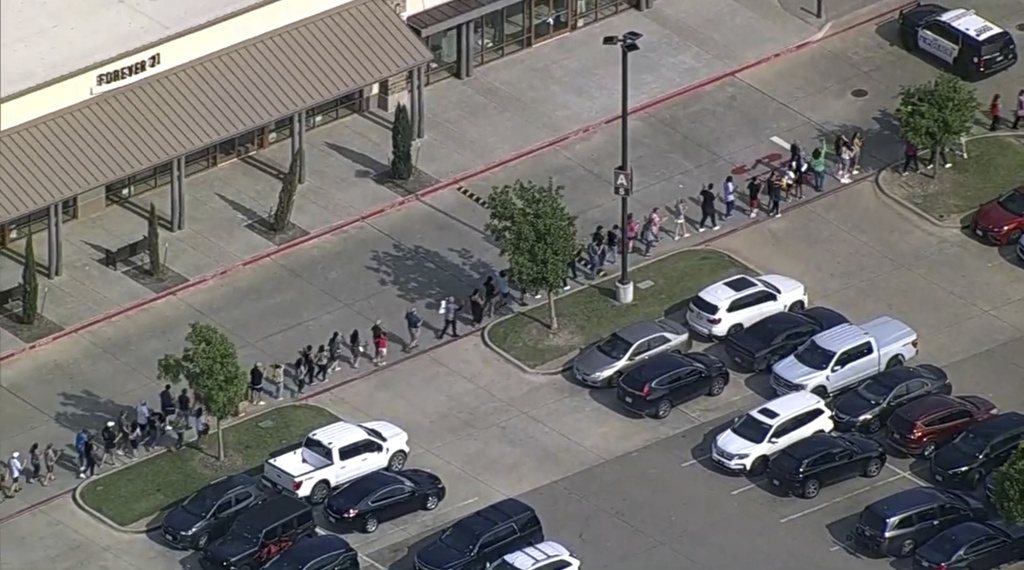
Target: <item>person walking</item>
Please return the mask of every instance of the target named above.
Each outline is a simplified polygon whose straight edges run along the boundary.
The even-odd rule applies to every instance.
[[[183,448],[185,444],[185,435],[189,427],[188,420],[183,417],[183,414],[179,414],[172,422],[172,428],[176,436],[176,441],[173,450],[179,450]]]
[[[592,235],[591,241],[598,244],[599,252],[598,259],[600,267],[603,268],[607,260],[607,249],[605,241],[605,232],[602,225],[598,225]]]
[[[117,419],[117,423],[116,425],[118,433],[117,447],[116,452],[117,455],[124,455],[128,452],[129,446],[129,438],[131,423],[126,410],[122,410]]]
[[[497,312],[503,309],[510,307],[511,293],[511,289],[509,284],[508,275],[506,270],[500,270],[495,279],[499,296],[495,311]]]
[[[793,163],[791,162],[803,163],[803,158],[802,149],[798,140],[793,140],[791,143],[789,148],[790,152],[790,157],[788,162]]]
[[[484,318],[484,301],[479,289],[474,289],[470,295],[469,300],[472,318],[472,326],[475,327],[480,325]]]
[[[409,342],[406,346],[406,352],[410,351],[418,347],[421,330],[423,323],[423,318],[420,316],[416,307],[410,305],[405,314],[405,319],[409,336]],[[489,310],[493,310],[493,298],[496,292],[493,286],[493,281],[489,277],[485,284],[485,290],[488,281],[491,282],[491,290],[490,297],[483,300],[483,306]],[[480,309],[483,313],[484,308]]]
[[[154,412],[150,419],[148,428],[142,435],[142,445],[145,451],[150,452],[154,450],[166,428],[167,422],[167,416],[160,412]]]
[[[86,441],[84,449],[85,463],[85,469],[80,478],[89,478],[95,476],[97,465],[96,455],[97,449],[96,443],[92,435],[90,434]]]
[[[57,462],[59,458],[59,453],[52,442],[48,443],[43,453],[43,460],[45,473],[43,481],[41,483],[42,486],[49,486],[55,479],[55,470]]]
[[[250,381],[249,385],[250,403],[254,405],[264,405],[265,403],[262,398],[263,394],[264,372],[262,364],[257,361],[250,370]]]
[[[319,377],[321,384],[327,381],[330,368],[330,359],[326,347],[320,344],[314,357],[314,363],[316,367],[314,378]]]
[[[614,224],[611,229],[606,232],[605,240],[606,262],[610,265],[617,265],[618,257],[617,255],[621,247],[620,238],[620,225]]]
[[[41,483],[42,463],[41,453],[39,448],[39,444],[34,442],[30,447],[29,454],[29,464],[31,471],[27,479],[27,483]]]
[[[655,243],[660,242],[660,235],[662,220],[659,208],[655,206],[647,217],[650,221]]]
[[[104,452],[104,461],[111,465],[115,465],[114,456],[117,446],[118,434],[116,430],[116,425],[114,421],[108,421],[105,426],[101,431],[101,436]]]
[[[841,182],[847,177],[847,169],[849,165],[848,161],[844,161],[843,158],[844,151],[849,145],[849,141],[845,134],[840,132],[836,134],[833,144],[833,153],[837,160],[835,177]]]
[[[328,373],[330,374],[340,369],[340,356],[343,340],[338,331],[334,331],[328,342],[329,364],[329,368]]]
[[[8,462],[8,467],[10,478],[12,485],[12,490],[15,494],[21,491],[21,479],[23,474],[24,468],[21,458],[21,453],[16,451],[12,453]]]
[[[687,225],[686,215],[687,207],[687,201],[685,196],[680,195],[677,199],[674,205],[674,223],[673,240],[677,241],[682,238],[690,237]]]
[[[141,429],[145,430],[151,415],[151,411],[146,400],[142,400],[137,408],[136,421]]]
[[[489,318],[494,315],[494,308],[497,296],[498,295],[493,276],[488,275],[483,284],[484,294],[485,315]]]
[[[1001,94],[995,94],[992,99],[990,105],[990,110],[991,121],[989,129],[991,131],[998,131],[1001,121]]]
[[[1012,129],[1017,130],[1024,119],[1024,89],[1021,89],[1018,94],[1015,106],[1015,119],[1011,126]]]
[[[642,257],[650,257],[653,247],[657,244],[657,240],[654,228],[654,224],[652,220],[648,218],[645,222],[641,230],[640,237],[640,241],[644,247],[642,253]]]
[[[804,186],[804,178],[806,171],[807,165],[797,161],[790,162],[788,171],[791,182],[791,187],[797,200],[800,200],[804,198],[803,188]]]
[[[571,289],[571,285],[568,279],[579,280],[578,271],[578,261],[583,254],[583,247],[577,242],[575,251],[566,264],[566,274],[563,278],[563,290],[567,290]],[[488,312],[488,316],[490,316],[490,312]]]
[[[186,417],[186,424],[192,407],[192,400],[189,396],[188,392],[188,388],[182,388],[182,389],[178,397],[178,413]],[[168,418],[174,417],[170,415],[165,416]]]
[[[373,341],[375,350],[373,364],[378,367],[386,364],[385,360],[386,358],[388,343],[388,338],[387,334],[382,334],[377,336]]]
[[[758,176],[754,176],[749,180],[747,187],[748,195],[749,217],[754,219],[757,215],[759,210],[759,197],[762,184]]]
[[[944,168],[948,168],[952,167],[952,163],[948,159],[946,153],[946,149],[944,145],[934,145],[931,149],[930,156],[927,167],[929,169],[935,169],[940,160]]]
[[[132,460],[138,459],[138,449],[141,439],[143,429],[141,424],[137,421],[131,423],[129,435],[129,439],[130,453],[128,457]]]
[[[457,330],[457,320],[458,314],[461,308],[457,304],[454,296],[450,296],[442,302],[442,313],[444,316],[444,323],[443,327],[436,337],[442,339],[450,328],[452,337],[459,337]]]
[[[377,338],[386,334],[382,326],[382,320],[376,320],[374,324],[371,328],[371,339],[376,340]]]
[[[726,178],[723,184],[723,200],[725,204],[725,214],[722,219],[726,220],[732,218],[735,206],[735,202],[736,184],[734,183],[733,176],[729,175]]]
[[[769,217],[781,217],[781,194],[780,181],[774,176],[770,176],[767,183],[770,203],[768,214]]]
[[[9,470],[5,469],[0,469],[0,504],[6,499],[15,498],[15,493],[14,488],[10,476]]]
[[[160,411],[167,416],[173,416],[176,412],[176,408],[175,399],[171,391],[171,384],[166,384],[163,391],[159,393]]]
[[[268,370],[268,379],[275,387],[275,400],[280,401],[283,399],[284,387],[284,376],[283,365],[279,363],[272,363]]]
[[[708,184],[702,187],[699,194],[701,201],[701,211],[702,215],[698,229],[698,232],[704,232],[706,229],[706,225],[709,221],[714,231],[720,228],[717,221],[717,213],[715,207],[715,196],[712,190],[714,184]]]
[[[77,465],[80,478],[85,468],[85,459],[84,450],[86,442],[88,438],[88,431],[84,428],[76,434],[74,445],[77,456]]]
[[[901,174],[905,177],[912,166],[914,173],[919,172],[920,167],[919,163],[917,146],[909,141],[904,141],[904,161]]]
[[[809,163],[813,175],[814,189],[817,193],[823,192],[827,166],[825,153],[826,149],[826,143],[823,138],[820,148],[813,149]]]
[[[353,329],[353,330],[349,337],[349,347],[351,359],[351,367],[354,369],[358,369],[359,361],[365,349],[360,337],[358,329]],[[301,387],[299,391],[301,394]]]
[[[625,250],[627,255],[634,251],[635,244],[639,237],[640,228],[639,224],[632,213],[628,213],[624,235],[626,240],[626,248]]]
[[[595,280],[601,275],[602,271],[601,262],[603,246],[598,241],[591,239],[587,246],[587,260],[590,271],[590,279]]]
[[[851,155],[850,168],[850,175],[855,176],[860,174],[860,159],[862,155],[864,140],[863,134],[857,130],[854,134],[850,142]]]

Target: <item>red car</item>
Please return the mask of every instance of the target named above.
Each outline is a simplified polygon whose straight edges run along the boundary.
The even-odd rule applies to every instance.
[[[1024,186],[1021,186],[998,198],[980,206],[974,216],[971,227],[975,234],[982,239],[997,245],[1016,244],[1024,233]]]
[[[969,427],[998,413],[996,406],[987,399],[977,396],[952,396],[936,394],[922,397],[895,410],[888,423],[890,445],[912,456],[930,457],[941,446],[949,442]]]

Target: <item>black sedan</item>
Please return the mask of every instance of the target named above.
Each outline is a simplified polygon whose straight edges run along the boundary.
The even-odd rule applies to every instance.
[[[913,568],[917,570],[959,570],[994,569],[1010,563],[1024,559],[1024,527],[1007,525],[999,522],[966,522],[944,531],[916,550]]]
[[[699,395],[718,396],[724,391],[729,381],[729,373],[722,360],[705,353],[682,353],[673,351],[656,355],[632,369],[620,379],[617,395],[618,400],[628,409],[634,412],[659,419],[665,419],[674,407]]]
[[[897,367],[882,372],[853,390],[839,397],[833,405],[833,419],[838,430],[843,431],[861,431],[867,433],[876,433],[886,424],[893,411],[899,407],[921,397],[932,394],[951,394],[952,388],[947,375],[943,370],[933,365],[924,364],[917,366]]]
[[[325,503],[324,514],[330,522],[369,533],[375,532],[381,522],[393,519],[418,510],[435,510],[446,495],[446,489],[440,478],[433,474],[419,469],[410,469],[399,472],[379,471],[364,476],[334,492]]]
[[[768,476],[773,485],[788,493],[808,499],[816,498],[822,486],[859,476],[871,478],[879,475],[887,460],[887,456],[881,444],[865,436],[857,434],[814,434],[787,447],[771,461]]]
[[[757,372],[770,369],[774,363],[789,356],[805,342],[818,333],[850,322],[846,317],[833,310],[823,307],[812,307],[800,312],[783,312],[772,315],[726,338],[725,348],[729,359],[741,369]]]
[[[214,481],[191,496],[178,506],[167,512],[162,523],[162,534],[165,540],[171,547],[201,550],[211,541],[224,536],[237,516],[248,508],[263,502],[267,499],[266,489],[259,483],[259,479],[245,475],[233,475]]]

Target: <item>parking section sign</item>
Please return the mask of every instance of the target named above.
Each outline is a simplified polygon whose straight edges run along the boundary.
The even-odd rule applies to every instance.
[[[614,194],[623,197],[628,197],[632,195],[633,191],[633,178],[632,169],[627,170],[627,169],[620,167],[613,170],[614,190]]]

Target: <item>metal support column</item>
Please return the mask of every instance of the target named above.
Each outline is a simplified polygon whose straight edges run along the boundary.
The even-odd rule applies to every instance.
[[[56,225],[56,219],[60,216],[59,205],[49,205],[47,213],[47,275],[49,279],[53,279],[57,277],[58,263],[58,253],[57,249],[58,231]],[[29,239],[33,239],[30,234]]]
[[[467,78],[473,76],[475,60],[474,59],[474,49],[476,40],[475,27],[475,20],[472,20],[464,24],[466,29],[465,33],[466,39],[466,64],[465,69]],[[480,46],[481,51],[484,46]]]
[[[292,119],[292,125],[291,148],[293,160],[295,155],[299,150],[304,148],[305,132],[305,110],[294,115]],[[305,159],[300,162],[299,177],[299,183],[305,183]]]
[[[55,223],[56,237],[55,241],[56,251],[56,267],[55,276],[60,277],[63,272],[63,207],[61,203],[55,207],[56,211]]]
[[[185,167],[185,161],[184,157],[179,157],[174,161],[177,165],[177,173],[178,183],[177,185],[179,210],[178,208],[177,230],[183,230],[186,226],[186,207],[187,203],[186,196]]]
[[[182,217],[180,212],[181,206],[181,194],[179,186],[180,185],[179,170],[179,163],[177,159],[171,161],[170,201],[170,228],[171,232],[177,232],[179,229],[179,221]]]
[[[425,67],[420,66],[416,71],[418,75],[418,79],[416,83],[416,87],[418,94],[416,99],[417,107],[417,120],[415,134],[415,139],[422,139],[425,135],[425,102],[424,98],[425,76]]]
[[[468,76],[468,67],[470,59],[468,35],[466,32],[466,24],[461,24],[456,27],[457,43],[457,56],[456,77],[459,79],[466,79]]]
[[[420,120],[419,111],[419,104],[418,100],[420,96],[421,92],[419,88],[420,77],[419,68],[409,71],[410,98],[409,105],[409,115],[414,139],[419,138],[418,132]]]

